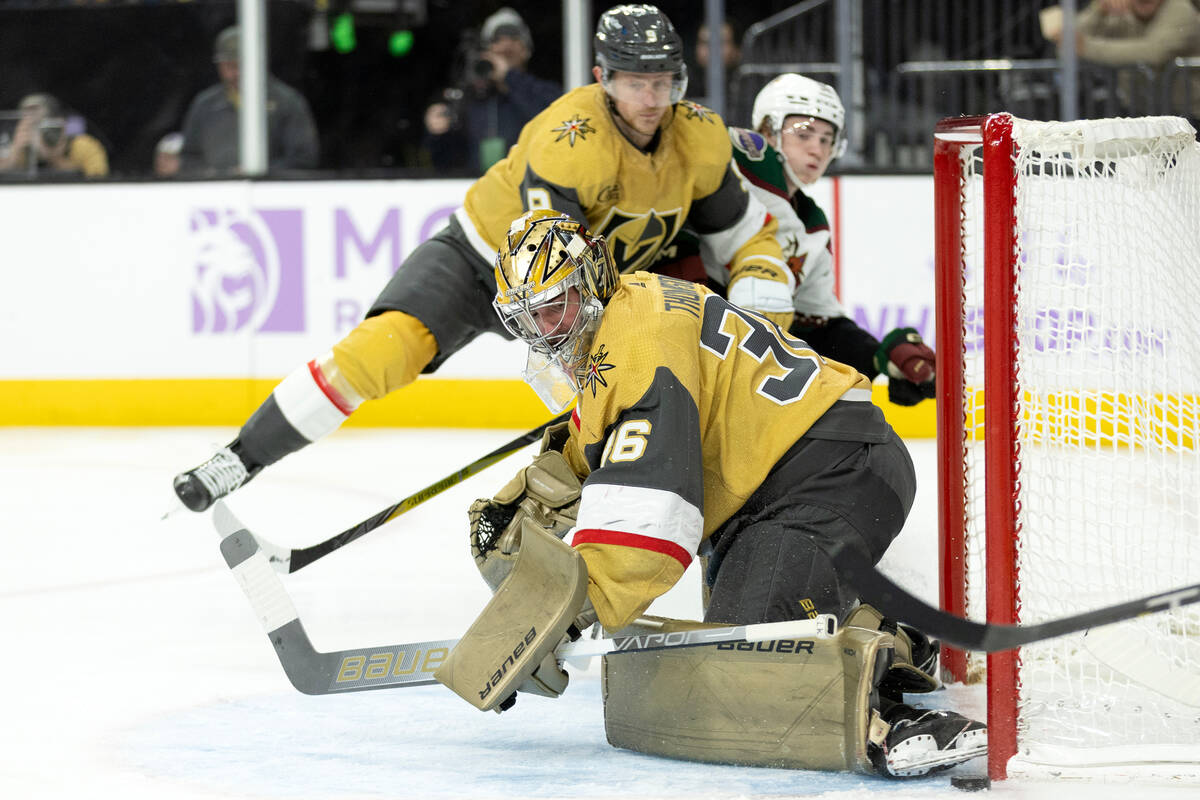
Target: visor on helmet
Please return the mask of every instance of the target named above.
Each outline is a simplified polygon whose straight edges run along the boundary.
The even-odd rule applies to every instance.
[[[604,89],[613,100],[625,104],[644,104],[649,106],[662,107],[673,105],[683,99],[687,86],[687,78],[679,73],[639,73],[618,72],[605,75],[603,82]]]

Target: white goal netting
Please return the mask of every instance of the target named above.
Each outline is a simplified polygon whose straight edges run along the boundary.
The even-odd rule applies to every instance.
[[[1015,359],[1010,368],[1018,402],[1011,413],[1017,444],[1016,573],[990,577],[1015,583],[1021,623],[1035,623],[1200,581],[1200,150],[1190,125],[1176,118],[1048,123],[1015,120]],[[1030,765],[1086,766],[1131,763],[1200,763],[1200,707],[1189,704],[1200,680],[1200,610],[1195,606],[1021,649],[1018,661],[1017,756],[1009,769]],[[982,168],[981,148],[963,147],[963,231],[967,537],[969,614],[982,619],[984,603],[983,511],[986,497],[983,484],[983,337],[1002,333],[983,329]],[[984,661],[975,659],[970,671],[981,674]]]

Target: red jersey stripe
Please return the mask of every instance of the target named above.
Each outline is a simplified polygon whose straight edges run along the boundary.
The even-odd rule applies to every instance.
[[[571,544],[576,547],[583,543],[610,544],[637,548],[660,553],[675,559],[686,569],[692,560],[692,554],[676,543],[666,540],[627,532],[595,529],[582,529],[576,531]]]

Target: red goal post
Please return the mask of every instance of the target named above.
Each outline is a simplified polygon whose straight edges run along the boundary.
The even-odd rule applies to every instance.
[[[1179,118],[1037,122],[999,115],[945,119],[936,126],[934,146],[938,417],[940,599],[944,609],[963,616],[1005,624],[1031,623],[1200,579],[1200,150],[1191,125]],[[1123,652],[1101,652],[1098,633],[981,657],[946,648],[941,661],[944,679],[987,683],[990,775],[1002,779],[1014,763],[1020,771],[1098,774],[1114,763],[1163,765],[1170,776],[1191,775],[1186,763],[1200,761],[1200,711],[1161,694],[1169,676],[1200,670],[1200,612],[1178,610],[1163,620],[1116,625],[1118,651],[1152,651],[1151,663],[1131,667]]]

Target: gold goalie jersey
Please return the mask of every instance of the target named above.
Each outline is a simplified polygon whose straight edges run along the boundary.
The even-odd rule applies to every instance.
[[[585,223],[594,234],[605,235],[619,271],[648,270],[659,257],[670,258],[669,246],[686,220],[731,268],[731,281],[744,274],[784,283],[794,280],[784,264],[775,233],[776,224],[759,201],[744,191],[731,165],[732,149],[725,125],[716,113],[689,100],[677,103],[665,117],[652,153],[640,152],[614,126],[603,87],[593,83],[563,95],[525,126],[515,146],[471,187],[456,217],[485,262],[491,264],[511,222],[530,209],[553,208]]]
[[[575,472],[585,479],[573,543],[588,564],[589,595],[603,625],[612,631],[624,627],[678,580],[704,540],[752,496],[777,461],[843,396],[869,394],[870,381],[849,366],[823,359],[803,342],[789,336],[760,315],[734,305],[698,284],[643,272],[621,277],[621,285],[607,305],[595,338],[564,453]]]

